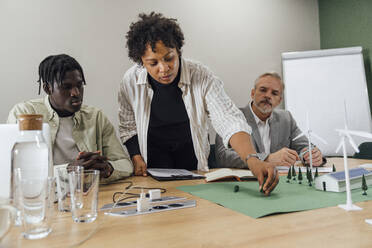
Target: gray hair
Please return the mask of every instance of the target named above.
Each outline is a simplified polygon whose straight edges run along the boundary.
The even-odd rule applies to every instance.
[[[264,77],[269,76],[273,77],[277,79],[281,82],[282,88],[282,95],[285,87],[285,86],[280,75],[276,72],[267,72],[262,74],[255,80],[254,85],[255,90],[259,80]]]

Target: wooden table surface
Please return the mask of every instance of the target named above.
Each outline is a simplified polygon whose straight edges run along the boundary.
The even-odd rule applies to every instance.
[[[196,200],[197,206],[192,208],[128,217],[118,217],[108,216],[100,212],[97,220],[90,224],[82,223],[73,223],[70,213],[57,213],[53,218],[52,233],[46,238],[39,240],[25,240],[21,236],[19,227],[13,227],[0,243],[0,247],[71,247],[88,238],[88,240],[78,246],[80,247],[138,247],[142,248],[149,247],[222,247],[328,247],[372,247],[372,226],[365,223],[365,218],[372,218],[372,201],[356,204],[364,209],[361,211],[347,212],[337,207],[332,207],[320,209],[268,216],[260,219],[255,219],[176,189],[177,186],[183,185],[202,184],[205,180],[159,182],[149,177],[133,177],[128,179],[138,186],[167,188],[167,192],[163,195],[185,197]],[[114,184],[112,185],[100,186],[99,199],[99,207],[112,201],[113,192],[123,190],[125,184]],[[343,163],[342,158],[330,158],[328,165],[334,163],[338,171],[343,170]],[[365,163],[371,163],[371,160],[363,160],[349,159],[350,168]]]

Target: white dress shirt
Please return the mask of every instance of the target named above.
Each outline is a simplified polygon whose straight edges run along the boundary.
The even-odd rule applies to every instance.
[[[266,155],[267,154],[270,154],[271,139],[270,134],[270,127],[269,122],[272,117],[272,115],[270,115],[270,117],[265,120],[267,121],[262,121],[254,112],[252,108],[252,103],[253,105],[252,101],[249,105],[250,108],[255,119],[261,138],[261,140],[264,146]]]
[[[205,66],[199,63],[182,58],[181,67],[181,76],[178,85],[182,92],[182,96],[190,122],[191,135],[194,146],[195,154],[198,160],[198,170],[208,171],[208,159],[210,148],[208,138],[208,125],[207,121],[209,117],[216,132],[222,137],[224,145],[227,147],[230,139],[233,134],[241,131],[251,134],[251,128],[246,122],[245,117],[226,94],[224,90],[222,81],[218,78]],[[147,70],[142,66],[136,64],[129,69],[125,74],[121,83],[118,97],[119,105],[119,129],[121,141],[124,143],[133,136],[137,134],[141,154],[147,164],[147,135],[150,116],[150,108],[153,95],[153,91],[147,79]]]

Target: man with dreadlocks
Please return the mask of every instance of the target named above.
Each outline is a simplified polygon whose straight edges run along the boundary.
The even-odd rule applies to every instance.
[[[8,118],[8,123],[15,123],[17,115],[22,114],[42,114],[44,121],[50,125],[51,135],[51,142],[53,150],[53,161],[55,165],[69,163],[69,166],[76,165],[84,166],[85,169],[96,169],[100,171],[101,178],[101,182],[108,182],[120,179],[124,177],[130,176],[133,171],[133,167],[131,162],[121,146],[116,136],[114,128],[102,111],[90,106],[82,105],[84,89],[86,83],[83,71],[79,63],[73,58],[64,54],[49,56],[42,61],[39,66],[39,95],[41,86],[47,95],[45,98],[31,100],[15,105],[10,112]]]

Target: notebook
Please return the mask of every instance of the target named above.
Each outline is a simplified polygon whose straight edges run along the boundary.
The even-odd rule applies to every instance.
[[[147,171],[153,178],[159,181],[183,180],[200,179],[204,178],[204,176],[192,172],[185,169],[174,169],[154,168],[148,168]]]

